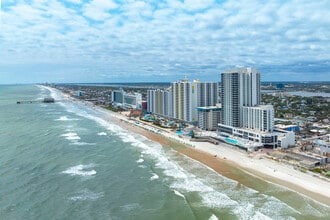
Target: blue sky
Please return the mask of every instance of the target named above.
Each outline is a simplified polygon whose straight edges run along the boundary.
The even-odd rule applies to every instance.
[[[219,81],[219,74],[224,70],[237,67],[251,66],[260,70],[263,81],[330,81],[330,5],[328,0],[282,0],[230,0],[226,1],[212,0],[146,0],[142,1],[122,0],[1,0],[0,50],[0,84],[12,83],[61,82],[142,82],[173,81],[187,76],[191,79],[199,79],[205,81]]]

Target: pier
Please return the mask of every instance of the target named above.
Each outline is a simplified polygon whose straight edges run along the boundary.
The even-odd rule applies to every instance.
[[[35,100],[31,101],[27,100],[21,101],[17,101],[17,104],[29,104],[44,103],[55,103],[55,99],[53,98],[45,98],[42,100]]]

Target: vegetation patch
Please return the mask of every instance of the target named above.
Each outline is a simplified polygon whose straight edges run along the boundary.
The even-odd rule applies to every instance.
[[[329,171],[325,173],[325,176],[330,177],[330,171]]]
[[[316,167],[312,169],[312,171],[318,173],[322,173],[322,171],[320,167]]]

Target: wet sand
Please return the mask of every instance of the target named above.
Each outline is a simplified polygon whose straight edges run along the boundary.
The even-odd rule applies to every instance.
[[[212,154],[183,144],[176,141],[171,140],[159,134],[153,133],[146,130],[133,124],[122,121],[115,117],[111,117],[112,120],[116,121],[118,125],[130,131],[144,136],[151,140],[159,143],[165,147],[169,147],[180,153],[200,162],[222,175],[231,179],[238,181],[244,185],[248,185],[250,180],[246,180],[239,174],[243,172],[251,177],[248,178],[257,178],[268,182],[277,184],[285,187],[289,189],[307,196],[317,201],[330,206],[330,198],[326,195],[321,194],[307,189],[299,185],[300,183],[295,184],[291,181],[287,181],[284,179],[280,179],[275,177],[271,175],[267,175],[263,172],[259,172],[255,169],[252,169],[248,167],[244,167],[235,162],[223,157],[224,156]],[[203,144],[209,144],[208,142]],[[243,154],[245,153],[239,152],[237,152]]]
[[[125,122],[127,117],[118,113],[112,112],[88,102],[83,102],[87,105],[91,106],[97,111],[103,113],[105,118],[130,131],[144,136],[151,140],[159,143],[165,147],[169,147],[174,150],[193,159],[202,163],[222,175],[249,187],[253,187],[251,184],[251,179],[265,181],[283,186],[291,190],[307,196],[317,201],[330,206],[330,179],[321,179],[310,174],[303,173],[281,163],[276,163],[273,161],[266,159],[249,158],[249,155],[245,152],[241,152],[238,150],[234,150],[226,144],[215,145],[201,142],[196,143],[187,142],[195,147],[188,146],[172,139],[176,134],[170,134],[167,138],[162,135],[150,132],[134,124],[134,122]],[[63,95],[69,100],[75,100],[67,95]]]

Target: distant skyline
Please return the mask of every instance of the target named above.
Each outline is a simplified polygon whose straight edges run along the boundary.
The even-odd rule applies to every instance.
[[[237,67],[256,67],[261,73],[261,81],[330,81],[330,6],[329,1],[273,0],[266,1],[232,0],[227,1],[211,0],[146,0],[142,1],[126,0],[5,0],[1,1],[0,33],[0,84],[49,82],[53,83],[79,83],[154,82],[166,82],[175,81],[186,76],[190,79],[199,79],[205,81],[220,81],[220,72]]]

